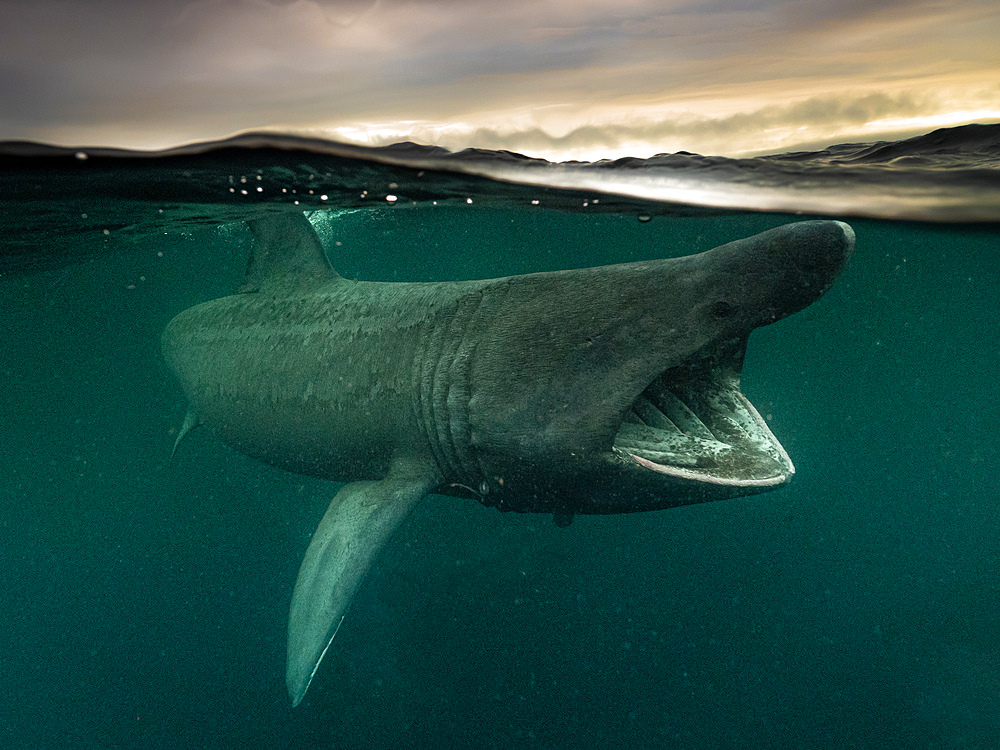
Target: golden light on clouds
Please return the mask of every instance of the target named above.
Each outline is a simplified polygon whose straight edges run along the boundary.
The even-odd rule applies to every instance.
[[[408,139],[458,150],[470,146],[517,151],[553,160],[614,158],[680,151],[737,156],[778,152],[803,147],[818,148],[838,142],[901,138],[934,129],[978,121],[1000,121],[1000,84],[954,79],[937,79],[880,86],[820,89],[816,94],[806,89],[789,94],[780,81],[747,94],[743,86],[685,100],[679,97],[655,104],[616,102],[583,106],[565,105],[515,111],[489,111],[443,122],[426,121],[374,122],[308,129],[311,133],[368,145],[382,145]]]
[[[21,2],[0,31],[4,62],[0,69],[0,137],[152,148],[262,128],[334,137],[372,145],[408,139],[458,149],[470,146],[508,149],[557,160],[609,158],[682,150],[731,155],[771,152],[845,141],[902,137],[934,127],[1000,119],[1000,8],[994,0],[957,0],[951,4],[897,0],[820,0],[796,3],[748,0],[735,9],[729,0],[576,0],[445,1],[201,0],[183,5],[105,0],[76,4],[63,0]]]

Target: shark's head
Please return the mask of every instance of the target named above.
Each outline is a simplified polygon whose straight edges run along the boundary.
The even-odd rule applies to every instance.
[[[811,221],[787,225],[694,256],[511,279],[508,297],[519,311],[505,320],[479,366],[470,405],[473,442],[486,476],[479,489],[484,502],[508,509],[565,513],[612,513],[646,510],[758,492],[782,485],[795,473],[792,461],[739,387],[743,358],[750,332],[806,307],[829,289],[853,249],[854,233],[848,225],[838,221]]]

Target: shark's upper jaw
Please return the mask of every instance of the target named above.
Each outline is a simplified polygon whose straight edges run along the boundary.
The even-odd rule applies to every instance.
[[[632,403],[614,439],[613,451],[628,463],[680,480],[736,488],[765,488],[779,485],[789,480],[794,471],[792,462],[761,416],[739,389],[743,343],[734,347],[724,346],[704,357],[667,370],[654,379]]]

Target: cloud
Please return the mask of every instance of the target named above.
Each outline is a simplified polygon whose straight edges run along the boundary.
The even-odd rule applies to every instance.
[[[693,112],[664,113],[660,117],[628,115],[612,112],[600,120],[555,131],[517,118],[505,124],[408,122],[397,128],[390,123],[373,123],[366,127],[314,131],[310,133],[379,146],[406,139],[459,150],[470,147],[511,150],[556,160],[614,158],[622,156],[643,156],[682,150],[735,156],[768,153],[804,147],[818,148],[848,140],[873,140],[910,136],[932,128],[965,122],[963,115],[977,114],[969,119],[983,119],[983,113],[992,113],[992,119],[1000,119],[1000,83],[982,89],[977,100],[980,110],[964,110],[951,120],[955,104],[934,89],[858,94],[851,92],[805,98],[785,104],[765,104],[725,114],[701,114]]]
[[[261,127],[354,132],[377,125],[384,131],[456,144],[474,135],[476,144],[529,150],[532,144],[571,148],[681,142],[731,152],[746,148],[748,131],[792,129],[797,125],[816,133],[891,117],[915,116],[921,108],[955,107],[954,82],[974,93],[1000,66],[995,38],[1000,37],[1000,15],[993,0],[957,0],[948,4],[894,0],[701,0],[449,0],[201,0],[184,4],[131,0],[0,2],[0,136],[152,147]]]

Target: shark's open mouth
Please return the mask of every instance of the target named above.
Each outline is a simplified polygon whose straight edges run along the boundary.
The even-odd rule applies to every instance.
[[[625,458],[653,471],[691,481],[738,487],[767,487],[783,483],[795,472],[792,462],[761,416],[739,389],[742,358],[716,355],[664,371],[636,398],[614,440],[614,450]]]

